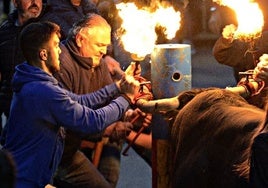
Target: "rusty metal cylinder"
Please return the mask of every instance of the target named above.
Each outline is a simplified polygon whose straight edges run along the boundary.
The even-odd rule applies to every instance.
[[[151,72],[152,90],[155,98],[158,99],[177,96],[180,91],[187,90],[191,89],[192,85],[191,82],[192,78],[191,73],[191,46],[187,44],[160,44],[156,45],[151,55]]]

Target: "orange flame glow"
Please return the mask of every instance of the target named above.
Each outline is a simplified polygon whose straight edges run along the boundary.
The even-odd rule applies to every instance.
[[[133,54],[135,54],[139,57],[144,57],[152,52],[154,48],[157,37],[155,30],[156,26],[161,26],[165,31],[166,38],[170,39],[174,38],[177,31],[180,27],[180,20],[181,22],[180,12],[176,12],[172,7],[163,7],[160,5],[153,11],[146,7],[147,8],[138,9],[134,3],[120,3],[116,5],[119,15],[122,20],[122,24],[120,30],[124,31],[120,38],[120,39],[123,44],[125,50]]]
[[[235,12],[237,17],[238,25],[236,32],[234,33],[234,37],[238,39],[241,39],[246,41],[250,41],[261,36],[262,30],[264,23],[263,13],[262,12],[257,3],[256,3],[251,0],[212,0],[215,2],[221,5],[227,6],[234,10]]]

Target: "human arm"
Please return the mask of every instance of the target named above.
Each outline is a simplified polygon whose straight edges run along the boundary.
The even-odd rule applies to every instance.
[[[70,95],[71,99],[77,101],[81,104],[91,108],[95,109],[102,106],[112,100],[114,97],[119,95],[120,94],[120,90],[119,89],[115,83],[114,83],[101,88],[101,89],[94,92],[88,93],[89,94],[78,95],[69,91],[66,91],[69,97]]]
[[[82,95],[77,95],[71,92],[67,91],[66,91],[68,94],[73,100],[77,101],[82,104],[94,109],[99,107],[102,106],[108,102],[110,102],[113,98],[119,96],[117,95],[121,95],[127,99],[129,99],[132,103],[134,102],[134,98],[137,94],[139,89],[139,83],[133,77],[129,76],[123,76],[120,80],[105,87],[97,91],[90,93]]]
[[[119,97],[113,100],[107,105],[101,108],[94,110],[86,106],[79,104],[78,102],[71,99],[66,92],[67,91],[63,92],[59,89],[56,93],[49,97],[50,98],[48,102],[50,109],[52,115],[53,113],[56,123],[62,126],[71,130],[85,133],[89,134],[97,133],[105,129],[109,125],[120,119],[129,106],[129,102],[123,97]],[[87,95],[88,99],[86,100],[90,100],[90,95]]]
[[[104,64],[105,62],[107,66],[111,75],[112,75],[113,79],[116,80],[120,79],[122,76],[122,75],[126,74],[132,76],[140,76],[141,74],[141,66],[140,64],[135,62],[131,62],[130,64],[125,71],[122,70],[120,66],[120,63],[110,56],[108,55],[107,55],[103,58]]]
[[[259,94],[263,88],[267,86],[268,80],[268,54],[264,54],[259,58],[259,62],[253,71],[251,71],[251,75],[247,75],[247,76],[246,80],[245,78],[240,81],[236,87],[228,88],[227,89],[231,91],[235,92],[241,95],[242,97],[247,98],[254,95]]]
[[[109,55],[105,55],[102,60],[107,66],[110,73],[114,80],[116,80],[120,79],[123,74],[124,74],[123,70],[121,70],[120,63],[110,56]]]
[[[267,86],[268,80],[268,54],[263,54],[260,58],[260,62],[259,62],[254,70],[253,77],[256,80],[261,80],[265,82]]]
[[[141,133],[137,138],[135,141],[135,145],[141,146],[147,149],[151,149],[152,147],[152,133],[147,134],[145,133]],[[134,131],[131,131],[127,137],[127,140],[130,142],[136,137],[138,133]]]
[[[89,124],[88,119],[91,115],[90,122],[96,120],[97,126],[97,130],[101,131],[108,125],[120,119],[122,115],[128,106],[134,98],[138,91],[139,87],[138,83],[132,77],[124,76],[121,80],[106,87],[98,91],[91,93],[83,95],[77,95],[59,87],[58,92],[59,96],[55,95],[57,100],[50,103],[64,102],[63,100],[66,99],[65,102],[66,104],[64,105],[67,109],[65,110],[72,109],[74,112],[62,112],[63,114],[80,116],[74,119],[80,120],[82,118],[86,118],[82,116],[87,115],[88,117],[83,120],[88,122],[85,124]],[[110,93],[114,92],[121,95],[123,95],[111,101],[114,96]],[[108,102],[110,102],[110,104],[96,110],[92,110],[96,108]],[[77,125],[77,123],[73,122],[67,125],[67,129],[71,125]],[[57,105],[59,112],[65,109],[60,108],[62,105]],[[74,111],[76,109],[82,111],[82,114]],[[87,108],[79,104],[80,103],[84,105],[91,108]],[[106,89],[112,87],[112,90]],[[106,126],[102,126],[104,123]],[[65,96],[61,96],[64,94]]]
[[[142,112],[140,109],[136,108],[135,110],[129,109],[125,114],[124,121],[127,121],[132,123],[135,128],[135,129],[131,130],[129,134],[128,134],[126,138],[129,143],[127,147],[123,152],[123,153],[125,156],[127,152],[130,147],[134,144],[149,149],[151,148],[152,140],[151,135],[151,131],[150,129],[150,133],[145,133],[145,128],[146,128],[151,125],[152,115],[153,114]],[[136,131],[138,128],[140,130]]]
[[[103,133],[102,136],[107,137],[109,137],[110,142],[117,142],[123,139],[127,139],[125,138],[129,136],[128,135],[132,132],[133,125],[129,122],[118,121],[114,123],[106,128]]]
[[[252,68],[253,63],[252,54],[248,53],[246,53],[249,48],[249,44],[234,38],[234,26],[230,25],[225,27],[222,33],[222,36],[218,39],[214,45],[213,50],[213,54],[215,58],[219,63],[233,67],[241,67],[244,69],[240,71],[242,71],[247,70]]]

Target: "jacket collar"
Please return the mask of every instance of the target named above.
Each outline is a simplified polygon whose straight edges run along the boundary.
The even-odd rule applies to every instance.
[[[76,62],[86,69],[91,69],[93,64],[93,62],[92,58],[88,57],[84,57],[79,54],[78,48],[74,41],[72,40],[68,40],[68,39],[64,42],[63,42],[67,48],[70,52],[70,53],[75,60],[76,60]]]

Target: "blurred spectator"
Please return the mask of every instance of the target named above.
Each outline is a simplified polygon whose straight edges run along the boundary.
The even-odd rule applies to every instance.
[[[14,74],[15,66],[23,62],[25,59],[20,49],[18,36],[24,26],[31,22],[38,21],[39,17],[42,15],[45,10],[45,8],[42,3],[42,0],[24,1],[26,0],[14,0],[13,2],[16,9],[9,13],[8,18],[0,27],[0,60],[1,58],[0,65],[0,73],[1,77],[0,84],[0,114],[4,113],[7,118],[9,115],[10,104],[12,96],[11,81],[13,74]]]
[[[214,56],[219,63],[233,67],[235,79],[239,82],[241,78],[238,72],[243,72],[252,69],[254,69],[258,62],[261,55],[268,52],[268,12],[267,14],[268,0],[256,0],[264,14],[264,25],[263,29],[262,36],[256,39],[250,43],[237,39],[233,38],[233,35],[236,30],[236,22],[230,25],[225,25],[233,21],[231,20],[225,20],[226,23],[222,23],[223,28],[222,34],[216,42],[213,48],[213,52]],[[223,14],[217,18],[222,18]],[[220,21],[216,23],[221,23]],[[219,30],[221,29],[216,29]]]
[[[230,8],[226,6],[221,6],[215,3],[210,9],[211,13],[208,23],[209,30],[213,33],[218,35],[220,36],[223,30],[223,29],[226,25],[233,24],[237,25],[237,21],[235,16],[235,12]]]
[[[41,20],[51,21],[58,24],[61,28],[61,36],[62,34],[61,40],[65,40],[67,36],[70,28],[71,28],[73,24],[84,16],[90,13],[98,13],[98,11],[95,4],[93,3],[89,0],[79,0],[75,1],[69,0],[47,0],[47,5],[48,11],[42,16]]]
[[[11,0],[3,0],[3,6],[2,4],[3,9],[2,14],[0,19],[0,23],[1,23],[6,20],[8,15],[10,12],[10,6]]]

